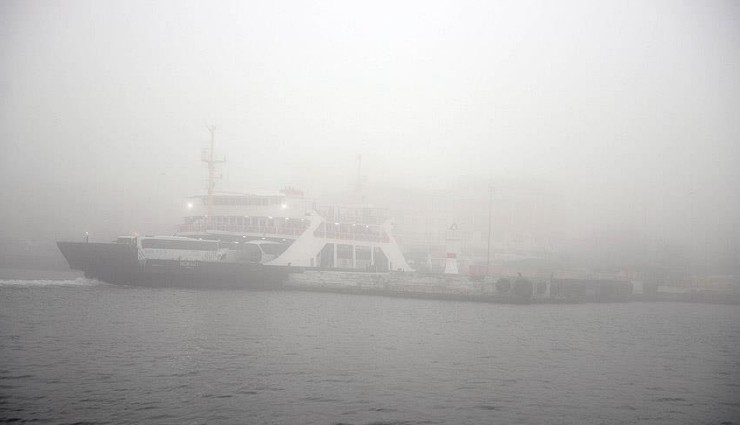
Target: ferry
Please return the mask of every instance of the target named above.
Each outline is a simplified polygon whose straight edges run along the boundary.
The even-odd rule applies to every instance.
[[[211,150],[203,154],[202,161],[208,165],[208,189],[205,195],[193,196],[186,200],[186,217],[175,236],[122,236],[112,243],[58,242],[58,247],[72,269],[83,271],[87,277],[117,284],[188,287],[280,288],[290,274],[301,273],[304,269],[379,272],[412,272],[392,234],[393,221],[385,209],[365,204],[323,204],[305,197],[301,190],[286,188],[278,192],[229,193],[215,191],[216,166],[223,161],[213,158],[213,127],[211,131]]]
[[[392,234],[393,222],[384,209],[365,205],[319,205],[304,198],[299,191],[284,190],[275,194],[247,194],[219,193],[189,198],[186,205],[189,212],[175,236],[122,236],[112,243],[58,242],[58,246],[72,269],[83,271],[87,277],[118,284],[177,287],[218,287],[259,289],[280,287],[290,274],[311,270],[374,272],[412,272]]]

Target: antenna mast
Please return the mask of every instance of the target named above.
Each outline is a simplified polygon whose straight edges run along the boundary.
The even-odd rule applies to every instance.
[[[216,165],[225,162],[225,160],[214,160],[214,143],[216,127],[215,125],[206,125],[210,133],[210,151],[202,156],[202,161],[206,163],[208,167],[208,175],[207,198],[206,204],[207,206],[206,231],[208,231],[211,226],[213,202],[213,197],[215,186],[215,182],[218,177],[216,173]]]

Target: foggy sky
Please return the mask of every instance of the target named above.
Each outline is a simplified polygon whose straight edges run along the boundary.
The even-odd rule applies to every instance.
[[[198,159],[209,138],[205,123],[217,124],[217,155],[227,159],[218,187],[223,190],[278,189],[290,185],[315,193],[348,188],[355,180],[357,154],[363,154],[363,172],[371,185],[427,188],[450,187],[468,178],[539,181],[555,189],[575,234],[587,227],[614,227],[625,221],[640,221],[656,233],[691,242],[700,234],[738,236],[740,207],[740,7],[733,1],[494,2],[482,1],[347,2],[341,1],[214,2],[182,1],[0,1],[0,236],[36,239],[79,238],[80,233],[115,234],[178,223],[184,196],[203,192],[205,173]]]

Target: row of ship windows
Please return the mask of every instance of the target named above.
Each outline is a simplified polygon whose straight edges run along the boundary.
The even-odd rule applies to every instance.
[[[373,225],[355,224],[337,223],[321,223],[315,232],[317,235],[326,231],[330,233],[335,232],[361,234],[369,234],[380,235],[384,234],[383,230],[380,226]]]
[[[164,249],[195,250],[200,251],[216,251],[219,247],[219,243],[215,241],[187,240],[150,239],[142,239],[141,244],[141,248]]]
[[[337,254],[337,259],[353,259],[353,245],[341,244],[336,244]],[[355,259],[360,260],[371,260],[371,248],[363,246],[355,246],[354,249],[355,255]]]
[[[211,224],[218,225],[224,225],[247,226],[303,228],[307,227],[309,223],[306,219],[275,218],[260,216],[253,217],[235,216],[214,216],[211,220]],[[203,216],[192,216],[185,218],[185,224],[205,224],[207,218]]]
[[[284,202],[283,198],[277,197],[227,197],[213,196],[212,205],[225,205],[248,206],[257,206],[280,205]],[[208,205],[208,197],[202,197],[203,205]]]

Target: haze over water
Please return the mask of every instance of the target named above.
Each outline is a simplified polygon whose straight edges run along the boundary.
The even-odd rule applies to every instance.
[[[79,240],[86,231],[102,242],[121,234],[171,234],[185,213],[183,197],[203,193],[206,181],[199,155],[209,142],[205,124],[217,124],[217,158],[227,157],[217,189],[242,192],[298,187],[311,196],[350,188],[356,183],[358,154],[363,158],[363,179],[378,192],[398,187],[409,191],[464,187],[472,180],[512,185],[520,191],[539,191],[558,202],[547,206],[547,218],[558,217],[551,246],[608,235],[612,241],[625,236],[647,240],[662,254],[708,266],[708,274],[737,273],[740,233],[740,126],[740,9],[736,1],[559,2],[457,1],[351,2],[317,1],[240,2],[236,1],[4,1],[0,2],[0,173],[4,208],[0,208],[0,238]],[[486,199],[485,182],[478,196]]]
[[[164,290],[114,286],[81,279],[70,281],[0,281],[0,420],[66,423],[444,424],[516,423],[531,424],[591,423],[712,424],[740,423],[740,405],[736,396],[740,390],[740,309],[734,306],[675,303],[634,303],[516,306],[309,293]]]

